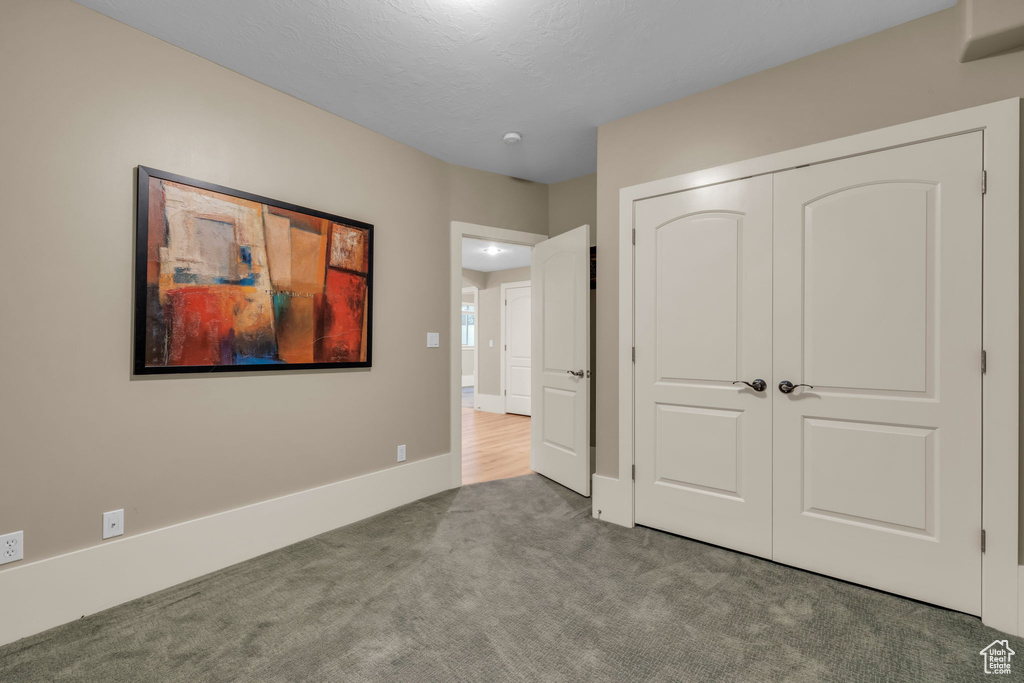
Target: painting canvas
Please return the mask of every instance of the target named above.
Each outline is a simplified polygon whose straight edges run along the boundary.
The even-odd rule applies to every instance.
[[[136,257],[135,374],[238,371],[370,366],[372,293],[372,225],[140,166],[138,170],[138,201]]]

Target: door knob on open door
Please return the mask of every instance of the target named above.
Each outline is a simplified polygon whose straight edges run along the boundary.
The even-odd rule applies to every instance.
[[[765,391],[767,387],[767,383],[762,379],[756,379],[752,382],[741,381],[734,381],[733,384],[744,384],[748,386],[752,389],[757,392],[761,392]]]
[[[581,370],[576,371],[568,370],[566,372],[571,375],[581,378],[585,376],[585,371],[581,369]]]
[[[813,389],[814,387],[808,384],[794,384],[788,380],[784,380],[780,382],[778,387],[781,392],[785,394],[789,394],[793,392],[796,388],[801,386],[806,387]]]

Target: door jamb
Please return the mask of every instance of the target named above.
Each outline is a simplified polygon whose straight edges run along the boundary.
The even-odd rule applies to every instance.
[[[533,281],[517,281],[511,282],[501,283],[500,288],[501,305],[500,308],[500,342],[501,346],[499,351],[500,361],[500,382],[499,387],[503,401],[504,413],[508,414],[508,402],[506,380],[507,368],[506,370],[507,352],[506,315],[506,292],[508,288],[523,287],[530,287]],[[533,304],[531,295],[531,311]]]
[[[601,508],[621,511],[614,522],[633,527],[633,365],[632,361],[634,274],[632,234],[635,202],[657,196],[840,159],[975,131],[983,131],[983,156],[988,186],[983,202],[983,344],[989,361],[983,380],[982,523],[987,535],[987,547],[982,557],[982,619],[985,624],[1012,634],[1024,634],[1024,569],[1018,562],[1020,541],[1019,478],[1020,467],[1019,406],[1020,364],[1019,336],[1020,306],[1020,213],[1021,99],[1015,98],[977,107],[621,189],[619,204],[619,336],[618,340],[619,402],[618,479],[604,477],[593,498],[594,516],[599,516]]]
[[[533,246],[548,239],[548,235],[479,225],[460,221],[450,221],[450,294],[449,299],[450,379],[450,418],[451,488],[459,488],[462,484],[461,374],[461,343],[455,344],[456,339],[461,341],[460,328],[460,317],[455,314],[461,307],[462,271],[462,238],[467,237]]]

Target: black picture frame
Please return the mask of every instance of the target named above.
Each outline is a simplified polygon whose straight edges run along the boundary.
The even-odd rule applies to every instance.
[[[590,246],[590,290],[596,290],[597,274],[597,261],[596,257],[597,251],[597,246]]]
[[[341,216],[156,169],[140,165],[136,169],[136,202],[134,278],[133,355],[133,375],[242,372],[246,373],[261,372],[372,368],[374,243],[374,224]],[[256,364],[228,364],[155,366],[146,364],[147,278],[148,244],[149,226],[150,182],[153,178],[164,180],[315,217],[366,231],[366,252],[367,258],[365,308],[365,361]]]

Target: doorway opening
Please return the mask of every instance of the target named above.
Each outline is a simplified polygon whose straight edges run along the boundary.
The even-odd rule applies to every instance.
[[[523,475],[530,472],[531,356],[531,246],[498,240],[462,236],[462,293],[458,314],[461,351],[460,400],[462,460],[462,483],[468,484]]]
[[[554,237],[453,221],[451,225],[450,278],[451,333],[450,360],[450,430],[452,487],[535,472],[583,495],[589,497],[593,460],[589,447],[591,382],[589,289],[591,285],[590,225],[583,225]],[[484,271],[464,267],[464,247],[473,251],[474,241],[484,241],[474,247],[480,254],[495,258],[520,246],[529,249],[529,260],[495,267],[489,260]],[[513,457],[478,449],[482,439],[466,440],[466,452],[463,447],[463,414],[473,418],[487,431],[473,430],[473,438],[487,433],[490,446],[505,448],[517,443]],[[471,391],[464,391],[462,366],[464,352],[476,364]],[[497,433],[481,423],[501,418],[510,427],[516,419],[519,425],[514,435]],[[488,375],[488,358],[497,358],[498,394]],[[476,289],[476,304],[463,300],[463,287]],[[499,306],[488,315],[488,301],[496,289]],[[491,326],[498,319],[497,335]],[[465,392],[468,406],[462,407]],[[518,275],[509,272],[522,267]],[[463,332],[463,312],[467,329]]]

